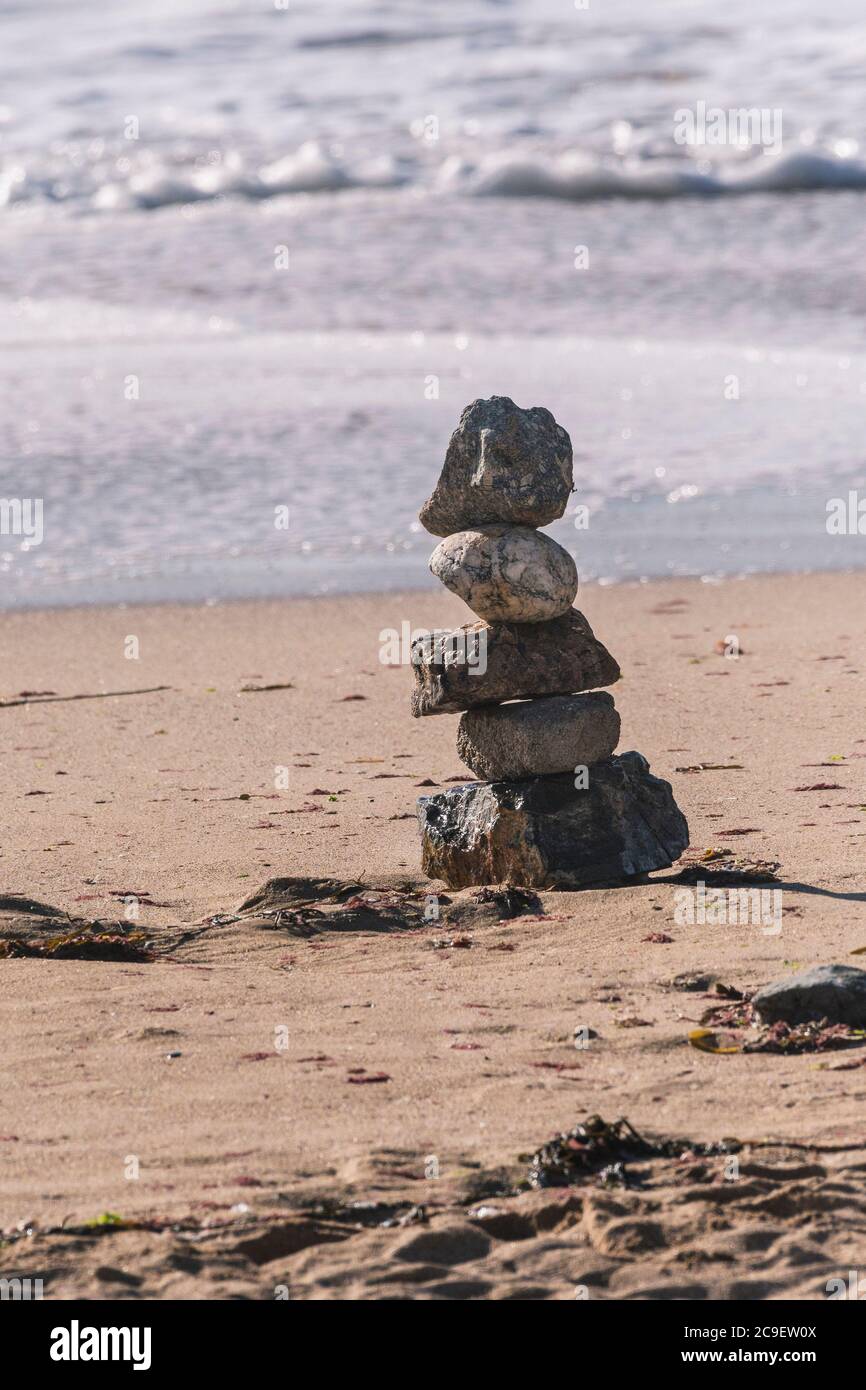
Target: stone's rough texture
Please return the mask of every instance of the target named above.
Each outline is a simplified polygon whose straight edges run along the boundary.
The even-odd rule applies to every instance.
[[[464,710],[507,700],[576,692],[616,683],[621,670],[609,652],[595,637],[585,617],[575,608],[547,623],[487,625],[481,621],[452,631],[438,630],[413,643],[412,658],[415,686],[412,697],[412,712],[415,717]]]
[[[592,767],[587,790],[576,790],[572,774],[538,777],[511,783],[502,782],[465,784],[419,801],[424,871],[429,877],[442,879],[451,888],[508,881],[525,887],[574,889],[589,884],[618,881],[669,866],[689,844],[688,824],[675,803],[668,783],[651,775],[646,760],[637,752],[628,752]]]
[[[763,1021],[771,1023],[781,1020],[792,1024],[822,1019],[855,1027],[866,1027],[866,971],[845,965],[831,964],[816,967],[766,985],[753,996],[752,1002]]]
[[[557,424],[550,412],[540,406],[522,410],[506,397],[475,400],[464,411],[449,444],[443,469],[433,494],[419,512],[421,523],[432,535],[447,536],[457,531],[496,523],[541,527],[563,515],[572,487],[572,446],[567,432]]]
[[[457,754],[478,777],[490,780],[509,780],[574,771],[579,764],[589,766],[610,757],[619,739],[620,719],[611,696],[605,692],[551,697],[478,709],[464,713],[458,729]]]
[[[551,538],[529,528],[493,526],[478,530],[466,530],[450,536],[436,547],[430,561],[430,569],[445,585],[463,599],[475,613],[488,622],[534,623],[556,618],[569,610],[577,593],[578,581],[576,567],[570,555]]]

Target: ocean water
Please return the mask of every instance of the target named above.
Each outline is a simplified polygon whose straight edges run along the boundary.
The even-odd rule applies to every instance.
[[[0,500],[40,502],[40,534],[28,534],[0,504],[0,606],[343,591],[425,584],[431,540],[415,521],[464,404],[493,392],[551,408],[573,437],[577,507],[550,531],[574,553],[582,577],[606,579],[862,566],[866,538],[827,534],[827,500],[866,487],[866,276],[866,10],[853,0],[744,3],[539,0],[379,0],[221,0],[0,1]]]

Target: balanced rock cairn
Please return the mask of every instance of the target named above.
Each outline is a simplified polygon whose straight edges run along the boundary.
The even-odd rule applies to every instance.
[[[572,489],[572,449],[568,434],[545,408],[520,409],[507,397],[493,397],[467,406],[451,439],[438,485],[419,515],[429,533],[444,538],[431,557],[430,570],[473,609],[481,621],[456,630],[433,632],[413,642],[413,716],[463,711],[456,744],[460,758],[480,779],[419,800],[424,871],[454,888],[510,881],[524,886],[569,888],[626,878],[669,866],[688,845],[688,827],[667,783],[650,774],[647,761],[636,751],[614,756],[621,724],[611,695],[600,689],[619,680],[620,668],[573,604],[578,588],[577,570],[569,553],[538,529],[563,515]]]

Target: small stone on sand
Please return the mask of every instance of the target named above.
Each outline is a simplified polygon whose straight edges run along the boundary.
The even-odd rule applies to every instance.
[[[840,1023],[857,1028],[866,1027],[866,971],[842,964],[829,964],[812,968],[767,984],[753,996],[752,1003],[763,1021],[770,1024],[781,1020],[792,1024],[826,1019],[832,1024]]]

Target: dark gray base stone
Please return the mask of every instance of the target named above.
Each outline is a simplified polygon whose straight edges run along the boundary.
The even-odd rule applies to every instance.
[[[831,964],[812,968],[766,985],[753,996],[752,1002],[764,1023],[773,1023],[781,1020],[792,1024],[826,1019],[832,1024],[838,1023],[857,1028],[866,1027],[866,971],[845,965]]]
[[[527,887],[572,889],[604,882],[618,882],[670,866],[689,844],[687,822],[676,804],[669,783],[650,774],[647,760],[632,750],[591,766],[588,788],[577,790],[572,773],[531,778],[519,781],[469,783],[418,801],[425,873],[453,888],[509,882]]]

